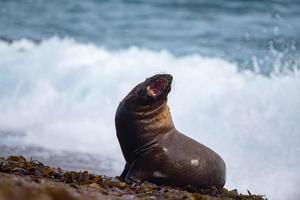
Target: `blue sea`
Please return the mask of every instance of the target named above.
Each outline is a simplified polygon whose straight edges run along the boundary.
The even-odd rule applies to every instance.
[[[0,157],[19,153],[29,158],[36,158],[46,163],[67,169],[80,170],[88,169],[93,172],[114,176],[119,175],[125,163],[115,134],[114,115],[119,102],[136,84],[157,73],[171,73],[174,78],[173,88],[169,97],[169,104],[176,128],[182,132],[213,149],[223,157],[227,166],[227,188],[247,192],[265,194],[268,199],[275,200],[283,199],[296,200],[300,199],[300,97],[300,0],[215,0],[151,0],[147,1],[135,0],[88,0],[84,1],[58,0],[0,0]]]

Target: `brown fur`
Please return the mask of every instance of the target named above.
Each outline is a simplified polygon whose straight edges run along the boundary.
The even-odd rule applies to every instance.
[[[188,137],[177,131],[174,126],[167,102],[167,96],[171,88],[172,76],[164,74],[160,74],[150,78],[136,86],[124,99],[120,104],[116,113],[115,123],[116,123],[117,134],[126,163],[123,173],[121,175],[126,181],[137,182],[149,180],[156,183],[180,186],[185,186],[189,185],[200,188],[204,188],[215,187],[220,188],[224,186],[226,177],[226,169],[225,164],[221,157],[209,148]],[[168,84],[163,95],[155,98],[149,97],[147,90],[147,86],[159,78],[166,80]]]

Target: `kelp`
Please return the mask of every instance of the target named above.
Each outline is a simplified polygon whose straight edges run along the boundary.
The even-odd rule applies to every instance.
[[[239,194],[237,190],[230,191],[226,189],[218,190],[214,188],[210,189],[198,189],[190,187],[183,188],[179,188],[167,186],[160,186],[147,182],[140,184],[128,184],[119,177],[114,178],[101,175],[95,175],[85,171],[76,172],[74,171],[66,171],[60,168],[55,168],[47,166],[36,160],[27,161],[23,156],[11,156],[7,158],[0,158],[0,172],[8,174],[17,178],[17,180],[11,179],[6,175],[5,181],[0,173],[0,199],[28,199],[62,199],[66,200],[81,199],[170,199],[174,200],[178,199],[201,200],[265,200],[264,196],[260,195],[254,195],[248,192],[248,195]],[[30,187],[33,183],[35,186]]]

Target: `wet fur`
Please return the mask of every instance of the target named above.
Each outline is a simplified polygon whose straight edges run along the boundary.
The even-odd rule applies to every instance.
[[[167,75],[156,75],[137,85],[121,102],[117,110],[115,120],[117,135],[126,163],[123,173],[121,175],[126,181],[131,182],[151,181],[155,183],[171,185],[183,187],[189,185],[199,188],[207,188],[214,187],[221,188],[224,186],[226,178],[226,169],[225,164],[221,157],[209,148],[188,137],[176,130],[174,126],[169,108],[167,104],[167,96],[171,88],[172,78]],[[169,81],[169,85],[164,95],[154,100],[147,97],[144,90],[151,82],[160,77],[167,77]]]

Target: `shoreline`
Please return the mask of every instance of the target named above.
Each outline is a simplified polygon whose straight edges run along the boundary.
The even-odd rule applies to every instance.
[[[23,156],[11,156],[7,158],[0,157],[0,200],[21,199],[39,199],[43,200],[56,199],[72,200],[91,199],[179,199],[202,200],[232,200],[236,199],[243,200],[264,200],[264,195],[255,195],[250,193],[247,195],[238,194],[237,190],[228,191],[225,187],[222,191],[210,190],[196,190],[192,188],[188,188],[184,189],[166,186],[159,186],[146,182],[139,185],[135,184],[130,185],[118,179],[118,177],[113,178],[103,175],[97,175],[91,174],[87,171],[82,171],[78,172],[72,171],[66,171],[60,168],[54,168],[47,166],[36,160],[27,161]]]

